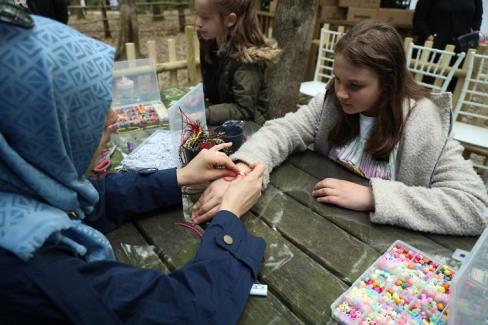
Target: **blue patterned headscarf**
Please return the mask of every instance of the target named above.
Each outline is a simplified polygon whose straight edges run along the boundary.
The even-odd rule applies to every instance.
[[[106,238],[99,232],[81,222],[84,216],[92,212],[99,199],[98,193],[84,175],[99,143],[111,98],[111,84],[113,60],[113,49],[102,43],[87,37],[64,25],[45,18],[34,16],[35,27],[31,30],[0,23],[0,246],[12,252],[22,259],[27,261],[46,241],[65,245],[88,261],[113,258],[113,252]]]

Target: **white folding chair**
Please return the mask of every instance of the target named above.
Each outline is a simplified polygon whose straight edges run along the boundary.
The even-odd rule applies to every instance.
[[[467,57],[467,68],[465,81],[462,88],[461,93],[456,105],[454,115],[454,120],[453,137],[464,144],[468,151],[474,152],[481,156],[485,156],[483,164],[475,163],[475,166],[483,172],[485,177],[485,182],[488,182],[488,55],[477,54],[473,51],[470,51]]]
[[[300,88],[300,92],[305,95],[314,96],[321,92],[325,92],[326,83],[332,78],[333,74],[332,72],[334,59],[334,49],[335,45],[338,41],[345,33],[340,31],[331,31],[325,25],[321,30],[318,56],[313,80],[301,83]]]
[[[437,93],[446,91],[449,84],[453,77],[456,70],[460,65],[465,55],[464,52],[456,54],[453,45],[448,45],[445,50],[436,49],[432,48],[432,42],[428,41],[424,46],[416,45],[411,42],[408,46],[407,55],[407,68],[413,75],[417,83],[427,88],[432,92]],[[431,83],[424,80],[429,77],[434,81]]]

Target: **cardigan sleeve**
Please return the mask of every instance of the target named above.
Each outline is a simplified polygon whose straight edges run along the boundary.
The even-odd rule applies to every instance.
[[[324,94],[319,94],[310,100],[308,105],[303,106],[295,112],[286,114],[284,117],[268,121],[263,127],[241,146],[239,150],[230,157],[235,161],[241,161],[248,164],[262,162],[266,168],[262,185],[267,186],[272,169],[280,164],[291,154],[297,150],[303,151],[314,141],[316,130],[319,123],[324,102]]]
[[[471,162],[462,157],[463,148],[457,141],[449,139],[438,163],[430,187],[408,186],[402,182],[377,179],[371,180],[375,203],[375,211],[370,213],[371,222],[401,226],[415,230],[441,234],[462,235],[479,235],[488,223],[488,216],[486,212],[488,202],[487,191],[479,176],[474,171]]]

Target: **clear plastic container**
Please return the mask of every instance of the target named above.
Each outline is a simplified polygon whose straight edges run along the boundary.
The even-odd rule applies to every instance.
[[[160,92],[155,63],[152,59],[138,59],[140,60],[124,61],[115,62],[113,69],[112,92],[112,108],[118,117],[118,122],[111,126],[112,131],[120,130],[122,131],[137,128],[143,128],[168,125],[168,115],[166,107],[161,101]]]
[[[444,265],[417,249],[401,241],[397,241],[380,257],[353,283],[351,287],[338,298],[331,306],[333,317],[342,324],[426,324],[446,324],[451,282],[454,276],[454,272],[449,266]]]
[[[450,302],[449,324],[463,325],[464,324],[488,324],[488,226],[479,238],[468,257],[463,263],[459,271],[453,284],[452,295]]]
[[[176,149],[176,154],[181,163],[187,162],[183,148],[181,146],[186,138],[197,129],[202,130],[207,130],[205,111],[205,102],[204,98],[203,85],[200,83],[195,86],[185,95],[170,106],[168,110],[169,114],[169,124],[173,139],[173,144]]]

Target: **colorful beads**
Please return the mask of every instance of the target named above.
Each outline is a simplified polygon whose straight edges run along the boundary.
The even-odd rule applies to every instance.
[[[450,291],[450,283],[454,276],[454,272],[446,265],[439,266],[437,262],[433,261],[422,253],[403,244],[398,242],[379,258],[373,266],[355,282],[353,286],[341,297],[333,314],[344,324],[362,324],[366,325],[375,324],[447,324],[447,307]]]
[[[112,108],[117,117],[117,122],[110,126],[110,130],[114,132],[118,129],[130,128],[135,127],[144,127],[158,124],[162,121],[155,107],[151,104],[136,104],[138,105],[129,106],[121,108]]]

